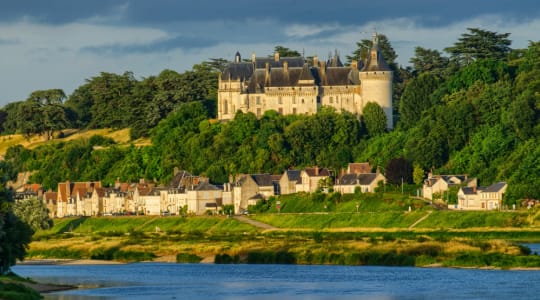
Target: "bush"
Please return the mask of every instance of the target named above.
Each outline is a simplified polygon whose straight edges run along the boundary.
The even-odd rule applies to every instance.
[[[202,258],[196,255],[189,253],[178,253],[176,256],[176,262],[179,263],[199,263],[202,259]]]
[[[247,263],[250,264],[296,264],[296,258],[294,254],[286,251],[273,252],[269,251],[263,252],[249,252],[247,258]]]
[[[214,263],[217,264],[236,264],[240,262],[240,257],[237,255],[231,256],[227,254],[218,254],[215,256]]]

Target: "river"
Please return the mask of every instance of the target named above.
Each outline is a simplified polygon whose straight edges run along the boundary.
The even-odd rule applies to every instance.
[[[83,286],[79,289],[47,294],[44,299],[77,300],[102,299],[191,299],[277,299],[281,300],[298,299],[375,299],[379,300],[416,299],[540,299],[540,271],[523,271],[398,267],[294,265],[246,265],[139,263],[119,265],[21,265],[12,267],[15,272],[24,277],[29,277],[39,282]]]

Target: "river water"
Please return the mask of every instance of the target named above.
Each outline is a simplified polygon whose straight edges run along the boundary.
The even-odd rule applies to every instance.
[[[281,300],[298,299],[375,299],[379,300],[404,299],[540,299],[540,271],[522,271],[397,267],[293,265],[255,265],[177,264],[155,263],[135,263],[122,265],[21,265],[13,267],[14,272],[24,277],[29,277],[40,282],[83,286],[79,289],[47,294],[45,299],[77,300],[102,299],[258,299],[277,299]]]

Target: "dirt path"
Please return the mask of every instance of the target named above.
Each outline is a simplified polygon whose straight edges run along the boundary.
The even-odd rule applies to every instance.
[[[427,214],[419,219],[407,228],[411,229],[413,228],[418,224],[428,218],[433,211],[428,211]]]
[[[243,222],[262,229],[269,230],[275,230],[279,229],[279,228],[272,226],[268,224],[251,219],[245,216],[239,215],[241,216],[234,216],[235,219],[241,222]]]

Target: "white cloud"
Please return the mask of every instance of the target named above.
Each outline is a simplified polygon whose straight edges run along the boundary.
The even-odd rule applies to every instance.
[[[285,24],[273,19],[247,20],[236,22],[216,20],[212,22],[180,22],[167,25],[167,29],[144,27],[130,27],[111,24],[100,24],[81,21],[57,26],[37,23],[27,19],[12,23],[0,23],[0,50],[4,58],[0,62],[0,107],[11,101],[24,100],[33,90],[56,88],[61,88],[68,94],[84,83],[85,79],[107,72],[121,73],[128,70],[134,72],[137,78],[155,75],[167,68],[181,72],[209,58],[221,57],[232,60],[237,49],[245,57],[249,57],[253,51],[259,56],[271,55],[274,46],[281,45],[300,51],[305,51],[306,56],[318,55],[324,59],[327,53],[337,48],[343,58],[355,50],[357,40],[370,39],[373,27],[387,36],[398,55],[398,63],[408,65],[409,58],[414,55],[414,46],[441,50],[454,44],[467,27],[477,27],[501,33],[510,32],[514,48],[526,48],[529,40],[538,40],[536,31],[540,26],[540,18],[523,20],[507,19],[501,15],[485,15],[441,27],[423,27],[413,18],[389,19],[344,26],[338,23],[316,24]],[[194,48],[181,48],[177,45],[157,51],[153,46],[160,42],[172,40],[179,36],[202,37],[214,42]],[[146,51],[136,51],[120,53],[81,51],[88,48],[112,47],[127,48],[146,47]],[[119,8],[118,17],[123,14]]]
[[[339,29],[339,25],[337,24],[316,25],[296,24],[286,26],[285,31],[285,35],[289,37],[295,37],[300,38],[307,37],[334,30]]]

